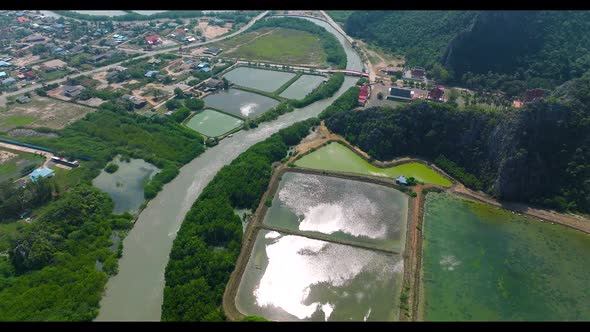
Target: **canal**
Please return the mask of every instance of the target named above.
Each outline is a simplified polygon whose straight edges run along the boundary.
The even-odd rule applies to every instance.
[[[300,121],[316,116],[357,81],[358,77],[346,77],[344,84],[332,97],[319,101],[308,106],[283,115],[274,121],[262,124],[256,129],[236,133],[232,138],[224,139],[215,147],[210,149],[181,168],[179,175],[164,187],[160,193],[148,203],[146,207],[140,214],[134,227],[124,240],[123,256],[119,261],[119,273],[108,281],[105,293],[100,303],[100,311],[95,321],[159,321],[161,316],[161,307],[163,299],[164,273],[173,241],[187,212],[202,190],[220,169],[254,144],[263,140],[279,130]],[[358,55],[340,34],[333,28],[322,20],[308,19],[322,26],[335,35],[343,46],[348,58],[347,69],[362,70],[362,62]]]

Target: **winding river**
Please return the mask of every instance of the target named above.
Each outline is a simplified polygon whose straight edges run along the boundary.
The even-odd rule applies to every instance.
[[[297,122],[316,116],[357,81],[357,77],[346,77],[344,84],[333,97],[316,102],[306,107],[281,116],[274,121],[264,124],[253,130],[236,132],[232,138],[223,139],[216,147],[206,150],[203,154],[181,168],[179,175],[172,181],[164,186],[163,190],[153,199],[148,204],[139,216],[134,227],[125,238],[123,255],[119,262],[119,273],[108,281],[105,293],[100,303],[100,311],[96,321],[159,321],[161,317],[161,307],[163,299],[164,273],[174,239],[187,212],[202,190],[220,169],[254,144],[267,138],[274,133]],[[347,69],[362,70],[363,66],[360,58],[343,36],[327,23],[318,19],[305,18],[325,28],[336,36],[345,49],[348,61]]]

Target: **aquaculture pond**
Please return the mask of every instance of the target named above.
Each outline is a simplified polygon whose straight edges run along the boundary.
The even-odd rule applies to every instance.
[[[408,206],[408,196],[395,189],[375,184],[327,176],[288,172],[283,175],[273,199],[272,206],[268,209],[263,222],[268,225],[274,226],[294,231],[300,231],[304,234],[326,234],[330,240],[337,240],[368,245],[385,249],[402,250],[405,238]]]
[[[186,126],[200,133],[209,137],[216,137],[224,134],[242,125],[243,121],[235,117],[210,109],[206,109],[196,114],[186,122]]]
[[[275,231],[261,230],[258,234],[254,247],[241,280],[235,302],[238,310],[245,315],[254,315],[277,321],[309,320],[316,321],[396,321],[399,313],[399,299],[403,270],[403,262],[401,256],[317,240],[294,235],[285,235]]]
[[[139,208],[144,201],[144,193],[143,184],[160,170],[157,167],[140,159],[130,159],[130,162],[123,161],[118,157],[112,161],[119,166],[118,170],[111,174],[102,169],[100,175],[93,180],[92,184],[96,187],[107,193],[113,199],[114,205],[113,213],[118,214],[128,212],[134,214],[138,212]]]
[[[268,92],[272,92],[276,90],[286,83],[296,75],[294,73],[245,67],[238,67],[224,74],[224,78],[237,85],[248,87]]]
[[[321,84],[327,78],[323,76],[313,75],[303,75],[285,89],[279,96],[289,99],[302,99],[308,94]]]
[[[480,203],[468,201],[443,193],[431,193],[426,196],[423,256],[423,282],[422,301],[423,319],[432,321],[451,320],[538,321],[561,320],[590,320],[590,236],[563,226],[544,222]]]
[[[203,99],[206,105],[226,112],[242,118],[254,118],[269,110],[279,104],[277,100],[258,94],[232,88],[207,96]]]
[[[349,172],[369,175],[395,177],[402,175],[406,177],[413,177],[422,182],[436,184],[443,186],[450,186],[451,182],[424,164],[414,162],[388,168],[381,168],[374,166],[342,144],[333,142],[307,155],[296,161],[296,166],[333,171]]]

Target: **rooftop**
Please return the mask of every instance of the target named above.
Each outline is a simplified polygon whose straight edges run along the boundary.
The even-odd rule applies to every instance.
[[[37,179],[47,177],[49,177],[53,175],[54,171],[46,167],[42,167],[44,168],[39,168],[34,170],[29,176],[32,181],[37,181]]]

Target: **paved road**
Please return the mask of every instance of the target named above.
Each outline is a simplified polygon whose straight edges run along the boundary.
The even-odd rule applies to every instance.
[[[269,13],[269,11],[265,11],[253,19],[247,24],[236,32],[225,36],[194,44],[182,49],[184,50],[199,47],[204,45],[221,41],[235,36],[247,30],[255,23]],[[129,60],[125,60],[120,62],[87,71],[74,75],[69,75],[63,78],[46,82],[48,84],[61,83],[65,82],[69,78],[74,78],[79,76],[92,74],[110,69],[120,65],[124,62]],[[0,96],[0,106],[6,103],[6,97],[18,95],[33,91],[44,86],[41,84],[36,84],[13,92],[5,93]],[[174,48],[161,49],[163,50],[152,51],[147,54],[139,56],[133,59],[139,59],[153,56],[158,54],[169,53],[176,53],[179,51]]]

